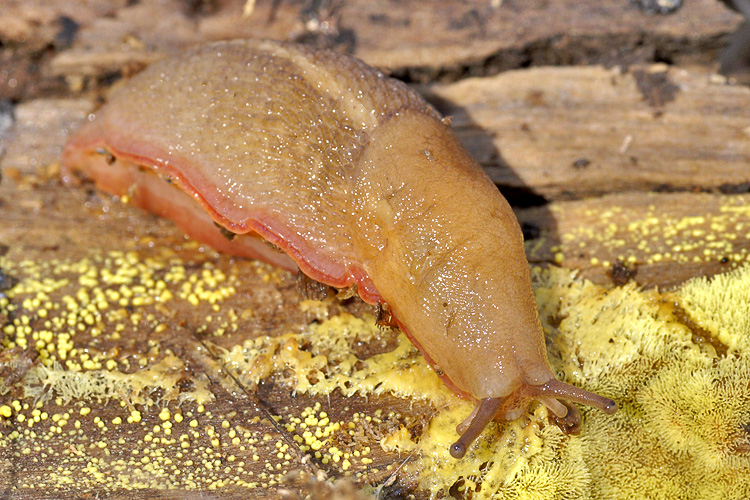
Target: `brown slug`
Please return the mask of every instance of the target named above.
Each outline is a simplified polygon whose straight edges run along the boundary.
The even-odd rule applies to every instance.
[[[354,58],[298,45],[251,39],[208,43],[150,66],[127,83],[66,143],[62,172],[67,181],[80,169],[105,191],[130,198],[132,204],[173,219],[186,233],[226,253],[264,260],[339,289],[354,285],[362,299],[371,304],[386,303],[394,320],[453,390],[476,401],[475,411],[457,428],[460,436],[450,453],[459,458],[492,418],[517,419],[535,398],[571,428],[581,419],[576,407],[558,400],[585,403],[611,414],[618,409],[614,401],[556,380],[549,364],[519,226],[508,204],[480,166],[473,160],[435,109],[411,89]]]

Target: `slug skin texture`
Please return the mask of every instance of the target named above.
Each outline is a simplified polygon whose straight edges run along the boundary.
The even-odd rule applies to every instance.
[[[108,193],[129,197],[130,203],[174,220],[188,234],[226,253],[265,260],[287,270],[300,270],[313,279],[338,288],[354,285],[365,302],[387,304],[396,322],[454,390],[477,401],[477,408],[457,430],[463,435],[450,450],[458,458],[493,418],[518,419],[533,398],[548,406],[566,429],[577,429],[580,415],[573,405],[558,400],[586,403],[609,413],[616,411],[615,402],[556,380],[548,362],[520,228],[509,205],[479,165],[469,155],[435,109],[405,85],[351,57],[298,45],[256,40],[238,40],[200,45],[177,57],[160,61],[134,77],[72,137],[64,149],[63,177],[70,182],[78,170]]]

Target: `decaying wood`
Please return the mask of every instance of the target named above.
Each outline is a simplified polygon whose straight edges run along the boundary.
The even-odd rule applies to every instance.
[[[434,100],[444,113],[453,116],[452,124],[498,185],[515,190],[529,190],[548,200],[577,198],[626,191],[700,191],[732,193],[745,190],[750,179],[750,128],[746,110],[750,108],[750,88],[728,85],[723,79],[704,72],[696,73],[654,65],[646,67],[633,67],[628,71],[598,67],[576,68],[542,68],[508,72],[488,79],[472,79],[433,90]]]
[[[141,358],[147,368],[174,353],[184,371],[183,388],[203,379],[216,397],[201,413],[194,402],[165,405],[172,411],[191,412],[201,431],[192,444],[207,458],[189,463],[172,448],[164,453],[184,474],[212,472],[218,480],[235,481],[237,459],[259,477],[270,467],[290,471],[288,482],[251,490],[229,485],[212,493],[215,498],[267,498],[270,490],[294,498],[307,492],[325,499],[330,493],[313,478],[341,475],[339,469],[297,449],[286,419],[320,403],[334,421],[387,409],[395,415],[362,427],[353,439],[340,434],[341,448],[370,446],[372,463],[355,462],[352,471],[365,474],[358,483],[388,484],[386,490],[424,496],[411,476],[392,472],[411,457],[381,449],[382,431],[401,426],[418,435],[434,409],[423,403],[383,396],[376,398],[294,395],[275,378],[250,386],[230,377],[216,359],[217,351],[256,337],[300,332],[326,317],[344,311],[359,315],[376,312],[356,299],[306,311],[293,276],[252,262],[230,259],[186,240],[173,224],[130,208],[86,185],[66,188],[58,179],[61,147],[71,130],[97,106],[104,92],[80,94],[81,89],[108,89],[114,79],[136,71],[158,57],[198,41],[239,36],[262,36],[309,41],[351,52],[408,79],[433,83],[420,89],[452,122],[462,140],[516,207],[532,264],[566,266],[603,285],[614,286],[630,279],[647,286],[672,287],[692,277],[719,273],[747,259],[750,221],[750,121],[750,90],[719,79],[711,72],[722,44],[740,19],[712,0],[696,0],[669,16],[648,16],[624,2],[433,2],[258,2],[248,19],[241,16],[244,0],[193,2],[107,2],[63,3],[11,0],[0,8],[0,98],[21,101],[0,110],[0,256],[20,269],[41,265],[50,278],[70,279],[49,295],[54,303],[78,292],[80,276],[47,263],[104,262],[112,252],[134,252],[141,259],[179,259],[190,272],[218,269],[235,280],[236,294],[223,302],[219,312],[205,302],[176,301],[166,308],[155,304],[115,342],[106,335],[76,334],[76,347],[93,353],[116,353],[118,370]],[[81,415],[82,402],[53,399],[43,405],[49,416],[69,412],[83,431],[60,435],[42,444],[35,442],[27,422],[4,420],[0,434],[22,433],[12,449],[0,449],[0,491],[10,498],[106,496],[121,498],[176,498],[158,488],[167,479],[150,476],[147,463],[139,471],[106,469],[106,474],[124,474],[151,487],[135,491],[90,491],[81,486],[101,472],[92,457],[107,463],[130,457],[151,442],[121,429],[112,421],[124,412],[119,399],[93,404],[89,415]],[[0,377],[11,382],[7,392],[0,391],[0,406],[25,397],[18,381],[40,361],[35,351],[16,348],[0,355]],[[238,426],[261,438],[258,464],[228,433]],[[384,331],[381,341],[356,347],[361,359],[388,349],[397,333]],[[0,312],[0,342],[4,326],[27,309],[22,302]],[[219,333],[221,324],[230,314],[239,317],[237,331]],[[17,278],[0,268],[0,298]],[[150,427],[164,425],[157,409],[142,415]],[[67,489],[54,490],[52,480],[68,475]],[[145,317],[150,313],[168,329],[157,331]],[[529,65],[534,66],[483,78],[463,79],[468,75],[488,75]],[[192,432],[187,420],[174,426],[177,434]],[[606,66],[548,67],[554,65],[593,62]],[[31,325],[41,331],[45,319],[33,316]],[[680,66],[651,65],[656,60],[684,63]],[[194,492],[179,492],[180,498],[198,498]],[[435,85],[434,79],[462,81]]]
[[[242,17],[244,0],[182,2],[178,0],[159,2],[58,2],[11,0],[4,2],[0,19],[0,63],[5,68],[0,74],[0,98],[19,98],[108,84],[113,76],[132,73],[153,59],[201,41],[240,37],[262,37],[307,42],[355,54],[369,63],[414,81],[442,80],[497,73],[507,69],[546,65],[587,64],[623,65],[663,61],[712,64],[742,18],[713,0],[697,0],[668,16],[646,15],[627,2],[516,0],[459,2],[423,0],[412,2],[380,2],[331,0],[323,2],[257,1],[250,17]]]

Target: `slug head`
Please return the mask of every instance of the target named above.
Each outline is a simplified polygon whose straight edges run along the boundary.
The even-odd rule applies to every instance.
[[[577,433],[580,427],[580,413],[573,405],[562,402],[558,399],[585,404],[598,409],[608,414],[614,414],[617,410],[617,405],[614,400],[603,397],[557,380],[553,379],[541,385],[523,385],[507,396],[481,399],[469,417],[456,428],[461,437],[450,446],[450,454],[455,458],[462,458],[471,444],[494,418],[498,417],[504,420],[512,420],[519,417],[521,413],[525,411],[531,399],[537,399],[550,409],[555,416],[556,423],[568,433]]]

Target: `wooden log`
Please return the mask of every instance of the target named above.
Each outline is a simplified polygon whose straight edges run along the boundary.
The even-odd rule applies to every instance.
[[[177,0],[158,2],[32,2],[12,0],[0,4],[0,62],[0,98],[18,99],[108,85],[113,78],[136,70],[149,61],[198,42],[236,37],[252,37],[302,41],[348,52],[411,81],[453,80],[467,76],[495,74],[503,70],[544,65],[603,64],[609,66],[664,61],[685,64],[717,65],[719,51],[728,43],[728,36],[740,23],[741,17],[713,0],[696,0],[667,16],[650,15],[639,10],[628,2],[514,0],[461,2],[422,0],[406,3],[365,1],[306,3],[258,1],[248,18],[242,15],[244,0],[187,3]]]
[[[567,199],[628,191],[655,191],[742,192],[750,189],[750,130],[746,110],[750,108],[750,88],[726,84],[721,77],[657,65],[645,67],[632,67],[627,71],[597,67],[575,68],[538,68],[504,73],[490,78],[470,79],[448,86],[431,89],[433,100],[444,114],[453,116],[452,123],[463,140],[501,188],[531,192],[548,200]]]
[[[0,190],[0,322],[4,349],[0,359],[0,416],[0,490],[15,498],[78,497],[91,491],[119,498],[172,498],[162,487],[175,486],[183,496],[210,489],[216,498],[267,498],[270,491],[315,489],[297,477],[287,478],[285,472],[301,471],[381,484],[394,477],[393,487],[426,499],[428,492],[418,489],[413,451],[382,448],[381,439],[423,434],[437,409],[414,395],[400,399],[390,395],[294,394],[288,382],[299,366],[268,367],[281,359],[326,362],[320,374],[350,363],[356,368],[406,345],[389,369],[403,378],[419,366],[421,357],[389,331],[364,340],[349,336],[345,350],[311,351],[304,334],[347,317],[362,318],[374,311],[358,302],[307,303],[290,275],[256,263],[224,257],[185,239],[171,223],[137,211],[87,186],[65,187],[56,178],[61,146],[71,130],[95,105],[87,99],[36,99],[16,105],[14,134],[3,133],[4,152]],[[531,262],[564,266],[607,286],[634,278],[638,283],[669,288],[695,275],[711,275],[746,259],[750,216],[746,194],[722,194],[723,183],[738,191],[746,180],[747,136],[738,106],[747,106],[747,90],[711,81],[711,73],[647,67],[622,71],[583,67],[536,69],[430,88],[431,97],[450,113],[463,140],[502,186],[545,197],[549,202],[517,211],[530,236],[527,249]],[[252,349],[268,349],[269,355],[241,365]],[[628,133],[634,137],[623,154],[620,148]],[[666,187],[654,192],[653,173]],[[680,89],[668,100],[670,84]],[[653,84],[639,89],[639,78]],[[639,155],[634,167],[628,155]]]

